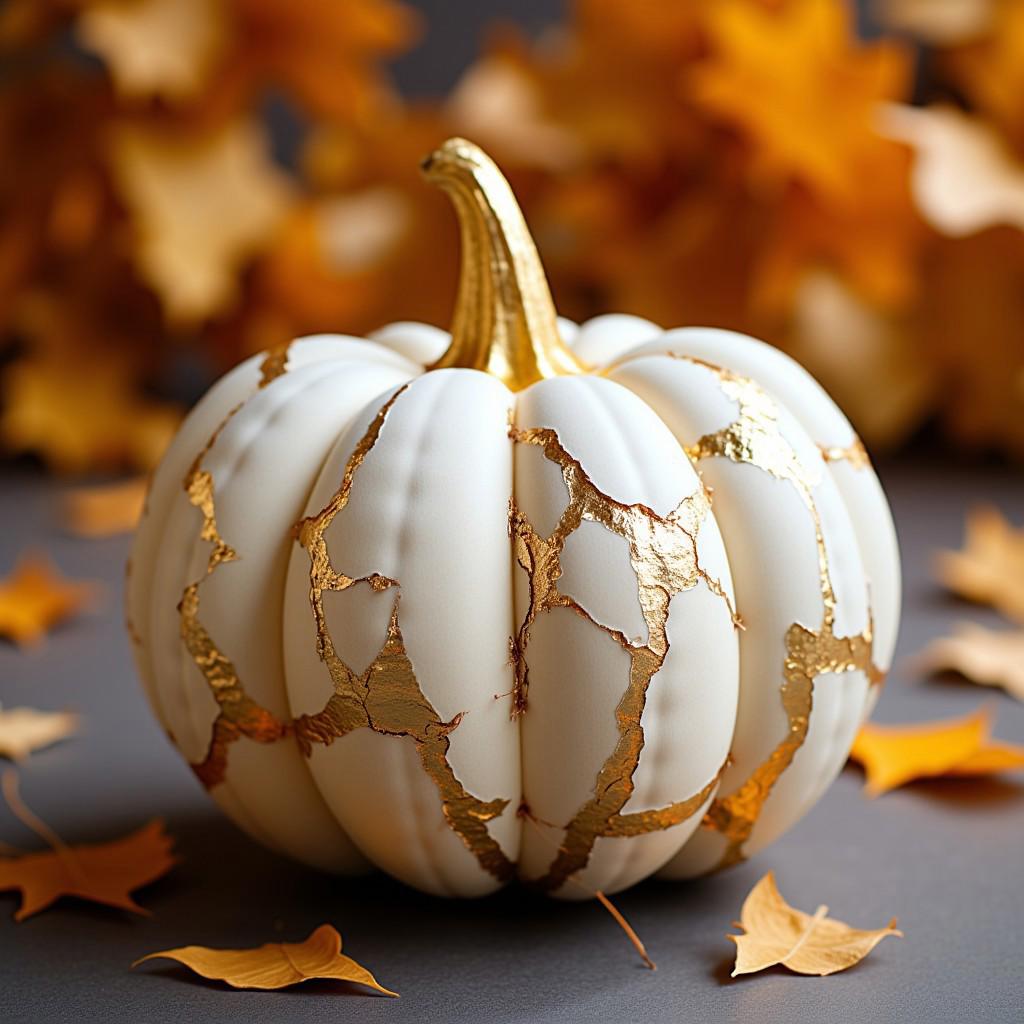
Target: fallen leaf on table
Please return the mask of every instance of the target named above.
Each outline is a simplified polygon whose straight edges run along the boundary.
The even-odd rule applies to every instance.
[[[391,996],[399,995],[380,985],[369,971],[350,958],[341,954],[341,936],[332,926],[325,924],[315,929],[305,941],[297,943],[269,943],[256,948],[238,949],[216,949],[193,945],[148,954],[133,963],[132,967],[155,958],[165,958],[178,961],[205,978],[222,981],[236,988],[259,989],[278,989],[312,979],[333,979],[361,984]]]
[[[921,654],[919,663],[926,672],[955,671],[976,684],[999,687],[1018,699],[1024,701],[1024,630],[993,630],[971,623],[959,623],[952,635],[938,638],[928,645]]]
[[[963,718],[898,726],[886,726],[868,723],[860,729],[849,756],[864,767],[867,779],[866,790],[870,795],[876,796],[912,781],[943,776],[980,776],[1024,768],[1024,747],[992,740],[990,736],[992,725],[991,714],[983,708]]]
[[[967,516],[964,548],[959,551],[943,551],[939,553],[936,564],[938,578],[951,591],[970,600],[991,605],[1011,618],[1024,622],[1024,530],[1016,529],[994,507],[978,507]]]
[[[22,556],[11,575],[0,581],[0,634],[22,647],[38,644],[48,630],[87,607],[98,593],[94,584],[67,579],[59,574],[49,559],[41,553],[30,553]]]
[[[223,310],[236,298],[239,271],[245,262],[267,244],[287,209],[289,189],[284,173],[271,161],[268,141],[261,127],[254,121],[239,119],[209,134],[176,136],[127,125],[114,133],[111,153],[117,184],[135,222],[138,239],[135,255],[140,273],[159,295],[169,318],[178,322],[199,320]]]
[[[117,483],[73,490],[65,495],[63,502],[64,521],[69,531],[81,537],[102,538],[132,531],[139,521],[148,487],[148,481],[144,476]]]
[[[885,936],[903,936],[895,927],[895,917],[886,927],[873,930],[861,930],[827,917],[828,908],[822,904],[812,916],[789,906],[778,891],[773,872],[769,871],[752,889],[743,904],[739,925],[745,934],[728,936],[738,947],[732,976],[754,973],[779,964],[799,974],[825,976],[851,967],[864,958]]]
[[[21,890],[22,902],[14,917],[18,922],[48,907],[63,896],[70,896],[145,915],[149,913],[131,898],[133,891],[163,876],[177,862],[171,851],[172,842],[159,819],[122,838],[105,843],[68,846],[23,804],[17,794],[16,774],[9,770],[3,777],[3,791],[9,806],[19,819],[44,839],[51,847],[50,851],[0,857],[0,891]]]
[[[73,734],[77,729],[79,716],[70,712],[48,712],[26,707],[20,707],[7,710],[0,709],[0,755],[21,761],[33,751],[50,745]]]

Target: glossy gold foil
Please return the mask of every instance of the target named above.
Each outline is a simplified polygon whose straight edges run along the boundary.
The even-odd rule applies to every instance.
[[[728,842],[719,867],[728,866],[744,859],[743,849],[775,784],[788,767],[807,736],[813,704],[814,681],[822,673],[863,672],[873,686],[881,682],[884,675],[873,665],[871,620],[862,635],[838,638],[834,632],[836,603],[821,522],[812,491],[817,481],[812,478],[779,428],[776,404],[754,381],[702,361],[689,359],[712,370],[724,394],[738,405],[738,418],[724,429],[701,438],[686,450],[695,463],[710,457],[723,457],[737,463],[751,465],[793,485],[814,523],[822,600],[822,622],[816,631],[794,622],[786,631],[780,700],[787,719],[787,731],[764,762],[734,791],[715,798],[703,824],[721,833]],[[833,451],[831,459],[848,458],[856,464],[864,447],[855,444],[841,454]]]
[[[719,581],[709,576],[698,563],[697,535],[711,505],[704,488],[683,499],[676,509],[663,518],[642,504],[626,505],[603,493],[593,484],[579,461],[566,451],[554,430],[547,428],[518,429],[513,423],[509,434],[515,443],[540,447],[546,458],[560,468],[569,500],[551,537],[541,537],[512,499],[509,518],[516,562],[527,573],[530,601],[510,648],[515,672],[513,715],[527,714],[529,679],[528,650],[531,628],[539,616],[555,608],[567,608],[613,639],[630,657],[630,672],[615,714],[619,739],[597,775],[592,796],[565,825],[564,838],[545,875],[532,882],[553,891],[586,866],[597,838],[636,836],[676,826],[697,812],[708,800],[718,782],[718,774],[700,792],[667,807],[626,814],[621,813],[634,791],[633,779],[645,741],[641,721],[650,682],[662,666],[669,649],[667,623],[672,596],[703,583],[724,601],[734,622],[736,613]],[[625,542],[636,578],[637,594],[647,628],[646,642],[628,639],[622,632],[599,622],[572,597],[559,591],[560,556],[567,539],[585,521],[597,523]]]

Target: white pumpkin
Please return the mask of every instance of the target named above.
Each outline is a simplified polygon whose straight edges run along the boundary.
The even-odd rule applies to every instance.
[[[898,616],[900,571],[892,522],[882,490],[849,423],[815,381],[789,358],[759,341],[717,329],[663,330],[634,316],[606,315],[579,326],[556,320],[537,254],[506,181],[476,146],[451,139],[425,165],[427,176],[451,192],[463,230],[463,274],[452,336],[424,324],[396,323],[370,337],[313,336],[245,362],[216,384],[190,414],[156,474],[132,555],[126,602],[139,670],[161,722],[221,807],[254,838],[308,864],[348,874],[376,866],[426,892],[467,897],[488,893],[517,876],[561,898],[615,892],[653,874],[680,879],[741,860],[777,838],[813,805],[838,772],[892,655]]]

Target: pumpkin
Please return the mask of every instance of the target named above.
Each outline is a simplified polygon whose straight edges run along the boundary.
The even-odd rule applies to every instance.
[[[159,719],[215,800],[252,837],[311,866],[347,874],[376,867],[423,891],[454,896],[484,895],[517,877],[559,898],[621,890],[653,874],[679,879],[738,862],[777,838],[815,804],[841,767],[892,656],[899,610],[899,557],[888,505],[859,439],[821,387],[787,356],[759,341],[718,329],[663,330],[635,316],[604,315],[579,326],[557,319],[533,241],[506,180],[476,145],[453,138],[424,162],[425,175],[448,192],[460,219],[463,269],[451,335],[425,324],[394,323],[366,339],[325,335],[302,338],[243,363],[216,384],[189,415],[154,476],[133,551],[127,589],[128,621],[140,674]]]

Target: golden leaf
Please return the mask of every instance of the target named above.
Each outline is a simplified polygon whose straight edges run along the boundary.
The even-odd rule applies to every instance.
[[[916,159],[912,179],[916,204],[926,219],[936,230],[953,237],[966,235],[1000,224],[1008,224],[1024,230],[1024,163],[1016,159],[996,132],[982,120],[951,108],[937,106],[924,109],[893,104],[883,108],[880,117],[882,129],[890,137],[902,141],[916,149]]]
[[[707,110],[740,128],[756,145],[756,170],[761,181],[799,180],[824,196],[847,202],[864,192],[865,157],[886,144],[871,131],[877,103],[905,95],[910,68],[908,53],[893,41],[859,45],[847,5],[816,0],[787,0],[769,5],[751,0],[721,0],[710,8],[708,16],[712,51],[710,59],[693,70],[690,80],[696,100]]]
[[[64,520],[69,531],[79,536],[91,538],[102,538],[132,531],[137,524],[143,508],[148,487],[147,478],[140,477],[120,482],[100,486],[77,489],[66,494],[63,501]]]
[[[137,235],[136,261],[141,274],[160,296],[167,316],[174,321],[197,321],[223,310],[236,299],[237,275],[242,266],[270,240],[288,205],[288,187],[284,176],[270,160],[264,131],[254,121],[238,120],[203,136],[173,136],[125,124],[113,134],[111,154],[118,185],[134,219]]]
[[[962,718],[899,726],[885,726],[869,723],[863,726],[854,741],[849,757],[862,765],[867,777],[866,790],[872,797],[916,780],[944,776],[979,776],[1024,768],[1024,747],[992,740],[990,736],[992,724],[989,712],[983,708]]]
[[[341,954],[341,935],[330,925],[324,924],[315,929],[305,941],[297,943],[269,943],[259,947],[243,949],[217,949],[193,945],[148,954],[135,961],[132,967],[155,958],[165,958],[178,961],[205,978],[223,981],[234,988],[255,989],[278,989],[313,979],[334,979],[363,985],[389,996],[399,995],[380,985],[369,971],[350,958]]]
[[[227,26],[223,4],[218,0],[99,0],[85,7],[77,18],[76,31],[80,44],[103,58],[120,94],[127,97],[162,96],[173,100],[194,97],[206,84],[211,67],[223,51]]]
[[[967,517],[964,549],[957,551],[943,551],[939,553],[936,564],[937,575],[942,583],[955,593],[969,600],[991,605],[1009,617],[1024,622],[1024,530],[1016,529],[994,507],[977,507]]]
[[[754,973],[779,964],[799,974],[824,976],[850,968],[862,960],[885,937],[903,935],[895,927],[895,917],[886,927],[873,930],[861,930],[827,917],[828,908],[822,904],[812,916],[789,906],[778,891],[773,872],[769,871],[752,889],[743,904],[739,925],[745,934],[727,936],[738,946],[733,976]]]
[[[96,585],[66,579],[57,572],[50,560],[40,552],[22,555],[10,576],[0,580],[0,634],[22,647],[39,643],[46,632],[59,623],[72,617],[91,604],[97,593]]]
[[[165,834],[162,821],[155,820],[125,837],[105,843],[69,846],[24,806],[17,795],[16,776],[12,770],[3,775],[3,790],[8,803],[19,818],[52,846],[47,852],[0,857],[0,891],[20,890],[23,899],[14,919],[20,921],[48,907],[63,896],[70,896],[145,915],[147,911],[132,899],[131,892],[163,876],[177,861],[171,853],[172,840]]]
[[[57,352],[23,359],[9,367],[4,378],[5,407],[0,418],[0,440],[10,453],[32,452],[41,456],[52,468],[69,473],[118,468],[150,469],[158,462],[181,420],[179,409],[168,404],[153,402],[139,395],[123,365],[99,359],[70,358]]]
[[[48,712],[26,707],[19,707],[6,710],[0,709],[0,755],[16,760],[22,760],[35,750],[51,745],[71,735],[78,729],[78,715],[68,712]]]
[[[920,663],[924,671],[937,672],[950,671],[958,673],[978,684],[999,687],[1018,699],[1024,701],[1024,630],[991,630],[973,623],[959,623],[952,635],[939,638],[931,642],[921,654]]]

